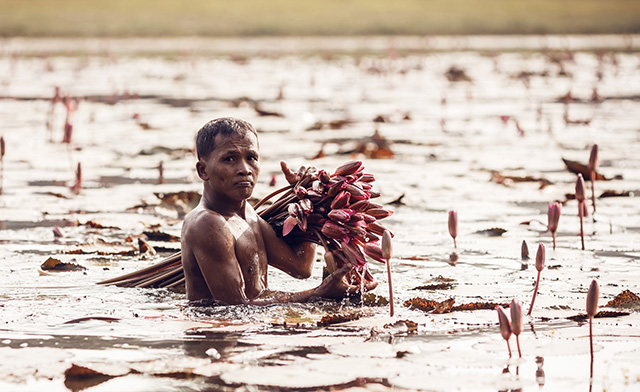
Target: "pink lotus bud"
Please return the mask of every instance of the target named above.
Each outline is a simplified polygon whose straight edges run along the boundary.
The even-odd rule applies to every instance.
[[[545,247],[543,243],[539,243],[539,244],[536,255],[536,262],[535,264],[537,271],[541,271],[544,269],[545,261]]]
[[[455,211],[449,211],[448,227],[450,235],[455,239],[457,236],[457,212]]]
[[[295,216],[290,215],[285,219],[283,223],[282,234],[284,236],[288,235],[293,229],[297,224],[297,220]]]
[[[510,322],[502,306],[497,306],[496,308],[498,315],[499,320],[500,332],[503,338],[504,339],[508,341],[512,333],[511,328]]]
[[[375,178],[373,174],[362,174],[359,179],[360,182],[367,183],[374,182],[375,180]]]
[[[369,192],[369,198],[372,199],[379,197],[380,197],[381,194],[378,192],[372,190],[370,191]]]
[[[332,197],[336,195],[346,186],[345,183],[344,179],[341,179],[331,183],[327,191],[327,195],[331,197]]]
[[[318,174],[318,179],[323,183],[321,184],[327,185],[330,183],[331,179],[330,175],[325,171],[324,170],[320,170]]]
[[[513,299],[510,305],[511,321],[511,329],[514,335],[518,336],[522,331],[523,327],[522,306],[520,302],[515,299]]]
[[[59,238],[60,238],[65,236],[61,229],[57,226],[54,226],[53,231],[54,237]]]
[[[525,240],[522,241],[521,250],[521,259],[524,260],[528,260],[529,258],[529,252],[527,244]]]
[[[590,154],[588,165],[588,170],[590,178],[592,176],[591,175],[596,173],[598,165],[598,145],[594,144],[592,147]],[[595,180],[595,178],[591,178],[591,180]]]
[[[350,222],[352,216],[354,215],[355,211],[354,211],[350,209],[333,209],[328,213],[328,217],[335,222],[340,223]]]
[[[598,306],[599,288],[598,284],[596,280],[592,280],[588,291],[586,303],[586,311],[589,318],[593,318],[596,315]]]
[[[367,209],[366,214],[374,218],[379,219],[383,219],[392,215],[393,213],[394,212],[383,208],[374,208],[372,209]]]
[[[5,150],[5,143],[4,136],[0,136],[0,160],[3,159],[4,156],[6,151]]]
[[[331,203],[331,208],[334,209],[340,209],[348,205],[349,203],[350,197],[350,193],[346,191],[342,191],[336,195]]]
[[[584,202],[586,192],[584,180],[582,174],[578,174],[578,176],[575,187],[575,194],[576,200],[581,203]]]
[[[392,255],[392,244],[391,233],[387,230],[385,230],[382,237],[382,256],[387,260],[391,259]]]
[[[557,202],[549,203],[548,218],[548,227],[550,232],[555,233],[558,227],[559,218],[561,214],[561,204]]]
[[[353,203],[350,206],[350,208],[356,211],[361,212],[365,211],[369,203],[369,201],[367,200],[360,200]]]
[[[312,211],[313,213],[313,203],[308,199],[301,199],[297,204],[299,205],[300,211],[306,215],[309,215]]]
[[[344,243],[343,241],[342,246],[345,255],[350,262],[355,265],[362,266],[366,264],[366,259],[364,253],[360,249],[354,242]]]
[[[378,235],[383,235],[385,230],[388,230],[383,225],[376,221],[369,223],[366,228],[367,230],[368,231]]]
[[[349,230],[329,220],[324,223],[321,230],[323,234],[330,238],[339,239],[343,238],[349,234]]]
[[[345,190],[351,194],[351,198],[355,200],[363,200],[367,198],[367,195],[364,190],[363,190],[354,184],[347,184],[345,188]]]
[[[158,184],[163,184],[165,183],[164,176],[164,165],[163,161],[160,161],[158,167]]]
[[[370,243],[366,243],[363,247],[363,250],[366,255],[377,261],[384,262],[386,262],[387,259],[383,256],[383,252],[379,245],[369,242]]]
[[[287,208],[289,216],[295,217],[299,215],[301,211],[300,210],[300,206],[296,203],[290,203]]]
[[[353,174],[363,170],[364,167],[361,161],[350,161],[343,164],[337,168],[333,176],[344,176]]]
[[[316,180],[312,182],[312,184],[311,189],[315,192],[319,194],[321,194],[325,191],[325,187],[321,181],[320,180]]]

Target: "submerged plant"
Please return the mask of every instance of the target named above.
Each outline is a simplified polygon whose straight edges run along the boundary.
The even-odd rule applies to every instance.
[[[500,332],[503,339],[505,339],[508,348],[509,356],[511,358],[512,354],[509,342],[510,337],[512,333],[511,324],[509,320],[503,307],[498,305],[496,308],[498,315]]]
[[[512,333],[516,336],[517,347],[518,349],[519,357],[523,357],[522,356],[521,350],[519,342],[519,335],[523,329],[523,325],[522,306],[520,302],[515,299],[513,299],[510,305],[511,321],[511,329]]]
[[[561,204],[557,202],[549,203],[548,216],[548,228],[552,235],[553,245],[553,250],[557,249],[556,248],[556,233],[558,226],[559,220],[561,213]]]
[[[394,315],[394,307],[393,292],[391,272],[390,265],[390,260],[392,256],[392,246],[391,235],[389,231],[385,230],[382,237],[382,245],[381,249],[382,251],[382,256],[386,261],[387,273],[388,277],[389,293],[390,315],[392,318]]]
[[[524,261],[529,260],[529,252],[527,244],[525,240],[523,240],[521,246],[521,259]]]
[[[584,240],[583,221],[584,213],[585,193],[586,193],[584,180],[582,174],[578,174],[578,177],[576,182],[575,191],[575,196],[578,203],[578,208],[580,223],[580,234],[581,240],[582,250],[585,250]]]
[[[594,316],[597,314],[599,291],[599,287],[597,282],[594,278],[591,283],[588,292],[586,302],[586,309],[587,315],[589,319],[589,336],[590,340],[591,368],[591,375],[593,375],[593,365],[594,357],[593,344],[593,340],[592,325]]]
[[[531,315],[534,304],[538,290],[541,274],[541,272],[544,268],[545,260],[545,248],[544,244],[540,243],[537,250],[535,266],[537,271],[537,277],[532,299],[531,304],[529,310],[527,314]]]
[[[599,160],[598,157],[598,145],[594,144],[592,147],[588,163],[588,169],[589,177],[591,182],[591,186],[593,213],[595,214],[596,210],[595,191],[595,182],[597,174],[597,169]]]
[[[450,234],[453,239],[454,244],[454,248],[457,248],[456,238],[457,236],[457,212],[452,210],[453,211],[449,211],[448,224],[448,229]]]

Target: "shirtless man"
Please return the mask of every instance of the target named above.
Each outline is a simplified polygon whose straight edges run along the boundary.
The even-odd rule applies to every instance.
[[[304,302],[315,297],[339,298],[358,291],[359,287],[348,284],[344,278],[350,269],[348,265],[328,276],[317,288],[297,293],[281,293],[275,296],[265,296],[267,289],[267,266],[271,265],[296,278],[310,278],[315,257],[315,243],[303,242],[290,246],[278,236],[270,225],[258,215],[247,201],[252,194],[260,170],[257,133],[251,124],[242,120],[230,118],[221,118],[209,122],[200,129],[196,137],[197,159],[196,167],[198,175],[204,182],[203,196],[198,206],[187,215],[183,225],[181,238],[182,262],[185,274],[187,296],[190,301],[213,300],[229,304],[249,304],[262,305],[289,302]],[[290,183],[296,180],[296,175],[290,171],[285,162],[281,162],[283,172]],[[365,286],[367,290],[375,288],[378,282],[370,282]]]

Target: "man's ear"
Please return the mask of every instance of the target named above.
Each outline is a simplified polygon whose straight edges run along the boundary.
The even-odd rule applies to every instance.
[[[206,172],[206,163],[201,162],[203,161],[198,160],[196,163],[196,168],[199,178],[200,178],[204,181],[207,181],[209,178],[207,173]]]

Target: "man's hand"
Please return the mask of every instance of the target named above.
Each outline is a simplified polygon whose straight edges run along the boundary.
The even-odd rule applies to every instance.
[[[321,284],[314,290],[314,295],[319,297],[339,299],[347,295],[359,293],[361,290],[368,291],[372,290],[379,284],[374,280],[365,279],[365,283],[362,287],[358,285],[349,284],[345,278],[348,273],[357,273],[353,270],[353,266],[347,264],[335,271],[323,280]]]
[[[285,161],[280,161],[281,169],[285,177],[285,178],[289,184],[295,184],[300,179],[300,175],[296,173],[292,172],[288,165]]]

